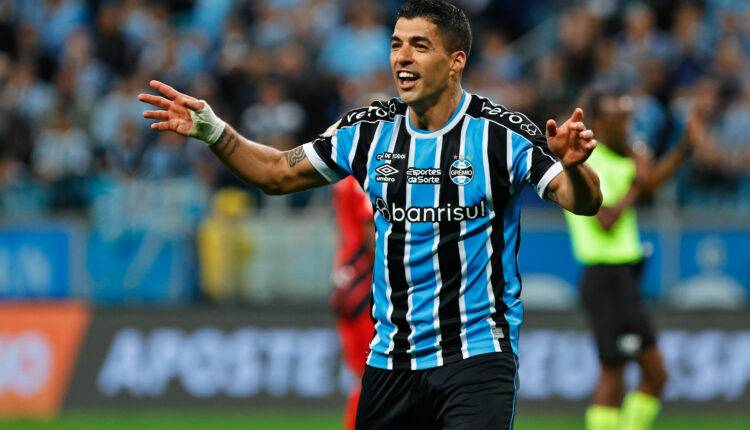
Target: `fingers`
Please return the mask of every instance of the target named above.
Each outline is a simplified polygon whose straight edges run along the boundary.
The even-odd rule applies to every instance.
[[[143,93],[138,95],[138,100],[152,105],[165,110],[169,110],[172,102],[163,97]],[[183,95],[178,93],[178,97],[174,102],[178,105],[184,106],[194,111],[201,111],[205,106],[204,102],[188,96]]]
[[[152,119],[165,121],[169,119],[169,113],[165,111],[144,111],[143,113],[143,117]]]
[[[170,101],[162,97],[149,94],[138,94],[138,100],[142,102],[148,103],[161,109],[168,110],[170,106]]]
[[[594,138],[594,134],[592,130],[584,130],[578,135],[584,140],[591,140]]]
[[[568,126],[571,131],[573,131],[582,132],[586,130],[586,126],[581,122],[570,122]]]
[[[181,93],[176,90],[172,87],[166,84],[156,80],[151,80],[149,84],[150,86],[161,93],[169,99],[174,100],[179,97],[178,104],[181,104],[190,109],[196,111],[202,110],[204,106],[204,102],[201,101]]]
[[[581,122],[583,118],[583,110],[580,108],[576,108],[571,116],[569,120],[572,122]]]
[[[589,152],[594,150],[598,144],[597,140],[595,139],[591,139],[591,140],[583,142],[582,147]]]
[[[166,131],[171,130],[170,126],[168,122],[160,122],[156,123],[151,123],[150,128],[155,130],[162,131]]]
[[[557,132],[557,127],[556,123],[553,119],[549,119],[546,123],[546,133],[548,137],[552,137],[556,136]]]
[[[185,97],[184,101],[184,105],[188,108],[194,111],[201,111],[204,107],[204,102],[193,98],[187,97]]]
[[[155,80],[151,80],[149,83],[150,86],[168,98],[168,99],[173,100],[182,94],[180,93],[172,87],[159,81]]]

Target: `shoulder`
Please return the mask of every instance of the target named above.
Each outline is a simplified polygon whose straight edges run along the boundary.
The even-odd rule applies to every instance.
[[[406,104],[398,98],[392,98],[388,100],[382,100],[376,101],[367,106],[351,110],[344,115],[337,124],[337,128],[342,128],[355,125],[362,122],[375,123],[381,121],[393,121],[399,115],[404,115],[406,111]]]
[[[513,132],[532,142],[541,139],[546,141],[544,134],[540,128],[530,119],[525,114],[510,109],[481,96],[472,94],[472,99],[467,111],[467,115],[477,118],[487,119],[490,123]]]

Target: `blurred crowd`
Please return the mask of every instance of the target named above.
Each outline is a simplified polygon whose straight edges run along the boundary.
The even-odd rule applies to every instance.
[[[94,193],[102,182],[192,176],[214,190],[237,181],[199,143],[170,133],[154,134],[140,115],[145,106],[135,99],[151,79],[159,79],[210,103],[216,112],[248,137],[284,151],[313,138],[367,93],[394,94],[388,65],[389,39],[399,1],[337,0],[0,0],[0,211],[8,214],[89,211]],[[712,205],[730,209],[750,209],[750,21],[750,2],[739,0],[669,1],[644,2],[597,0],[574,2],[538,1],[526,6],[514,1],[457,0],[472,17],[475,40],[464,86],[511,108],[526,112],[538,122],[568,114],[583,91],[593,84],[631,93],[637,102],[630,122],[632,140],[649,146],[658,157],[679,140],[687,113],[697,100],[711,105],[707,136],[680,177],[674,199],[680,206]],[[303,209],[315,201],[315,192],[295,195],[284,202],[292,209]],[[546,32],[549,43],[524,44],[530,32]],[[264,205],[264,197],[256,193],[256,205]]]

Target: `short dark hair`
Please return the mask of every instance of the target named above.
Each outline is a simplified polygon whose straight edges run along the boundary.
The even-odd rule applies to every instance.
[[[472,35],[469,21],[464,12],[456,6],[444,0],[407,0],[401,7],[397,15],[397,20],[400,18],[411,19],[419,17],[429,20],[437,26],[445,40],[446,46],[449,52],[462,51],[468,56],[470,52],[472,43]]]
[[[615,100],[618,104],[615,109],[622,110],[630,110],[633,106],[627,107],[622,104],[627,101],[632,102],[632,99],[625,99],[630,97],[627,91],[621,88],[606,86],[596,86],[585,89],[579,103],[588,119],[593,120],[599,120],[611,111],[605,108],[605,101],[610,100]]]

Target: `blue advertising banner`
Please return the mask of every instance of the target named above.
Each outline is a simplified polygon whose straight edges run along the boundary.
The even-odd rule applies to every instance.
[[[35,298],[63,298],[69,296],[71,289],[70,272],[71,268],[70,235],[67,229],[52,226],[28,228],[20,227],[12,228],[8,227],[0,228],[0,299]]]
[[[131,180],[113,180],[102,184],[94,198],[92,222],[87,241],[86,264],[89,279],[87,296],[96,303],[121,304],[185,304],[195,300],[197,288],[197,264],[195,256],[194,234],[205,208],[208,196],[205,188],[196,178],[186,177],[155,181]]]
[[[701,302],[721,305],[730,304],[735,300],[739,300],[738,305],[750,295],[750,238],[750,232],[739,230],[695,230],[689,229],[673,233],[677,244],[674,250],[667,252],[664,245],[666,234],[652,229],[644,229],[641,236],[646,257],[641,289],[646,300],[655,301],[667,296],[674,296],[680,303],[670,300],[674,304],[698,307]],[[560,230],[539,230],[527,229],[523,232],[518,264],[524,281],[524,297],[532,301],[536,299],[534,289],[539,288],[538,283],[545,283],[544,295],[552,294],[557,300],[566,295],[576,295],[581,269],[573,256],[567,232]],[[573,292],[555,291],[566,287]]]
[[[115,239],[106,238],[97,232],[93,232],[89,235],[86,263],[90,279],[89,298],[96,303],[123,304],[167,304],[188,303],[194,300],[196,295],[196,263],[191,252],[192,248],[189,238],[170,237],[147,231],[133,232],[123,234]]]

